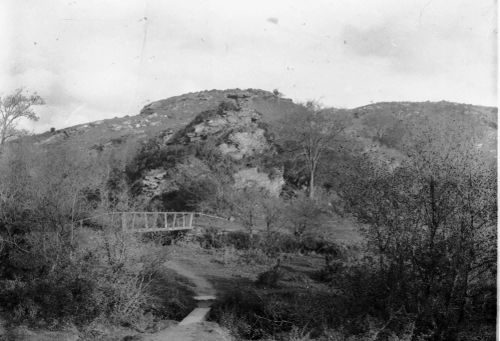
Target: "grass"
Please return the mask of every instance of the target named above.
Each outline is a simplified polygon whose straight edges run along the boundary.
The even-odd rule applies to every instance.
[[[323,295],[330,295],[331,291],[327,284],[313,280],[314,273],[324,265],[324,257],[314,254],[305,255],[293,254],[281,254],[280,267],[284,273],[277,286],[256,285],[259,275],[273,268],[277,263],[275,258],[265,257],[261,255],[255,256],[244,250],[224,249],[204,249],[193,243],[180,243],[169,247],[170,251],[169,255],[170,259],[181,262],[192,271],[208,279],[216,287],[218,300],[215,305],[210,319],[219,323],[224,327],[229,327],[235,333],[246,334],[244,325],[235,327],[236,321],[241,312],[232,317],[230,312],[226,311],[227,303],[236,301],[251,305],[255,303],[289,301],[297,306],[291,310],[299,312],[304,305],[302,300],[314,297],[320,301],[324,301]],[[263,323],[261,328],[268,328],[272,323]],[[262,314],[262,319],[270,318],[267,312]],[[293,323],[285,328],[291,330]],[[253,334],[263,336],[264,332]],[[258,261],[251,261],[255,258],[259,258]],[[258,309],[257,305],[252,307]],[[249,336],[250,332],[245,335]]]

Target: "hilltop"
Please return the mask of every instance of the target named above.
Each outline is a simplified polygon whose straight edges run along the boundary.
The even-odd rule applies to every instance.
[[[35,144],[45,146],[76,146],[83,150],[87,150],[93,154],[97,154],[106,149],[118,149],[145,141],[150,138],[160,135],[169,137],[192,121],[196,116],[203,112],[216,109],[223,102],[244,103],[247,108],[257,110],[267,119],[271,119],[288,110],[293,110],[296,106],[292,100],[278,97],[267,91],[250,89],[246,90],[232,89],[230,90],[214,90],[190,93],[153,102],[145,106],[138,115],[112,118],[60,129],[32,136],[28,140]]]
[[[260,113],[264,123],[279,119],[287,112],[298,110],[299,106],[290,99],[279,97],[270,92],[256,89],[229,89],[227,90],[213,90],[190,93],[156,101],[145,106],[138,115],[112,118],[60,129],[32,136],[28,140],[35,144],[45,146],[73,146],[96,155],[104,150],[129,148],[153,137],[161,136],[166,140],[185,127],[201,113],[217,109],[222,102],[228,102]],[[401,123],[411,119],[418,124],[424,125],[431,124],[439,119],[446,119],[450,125],[458,117],[468,117],[473,119],[483,139],[481,147],[496,156],[497,108],[441,101],[442,102],[386,102],[376,103],[352,109],[327,109],[333,112],[340,111],[347,113],[352,119],[350,127],[352,134],[360,139],[367,149],[398,149],[406,136],[401,129]]]

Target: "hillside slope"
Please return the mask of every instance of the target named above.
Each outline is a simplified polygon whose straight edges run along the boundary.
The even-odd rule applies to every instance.
[[[293,110],[298,106],[291,100],[278,97],[267,91],[250,89],[246,90],[232,89],[230,90],[212,90],[186,94],[154,102],[144,107],[138,115],[102,120],[35,135],[26,139],[32,143],[44,146],[64,146],[81,149],[95,155],[104,150],[130,148],[130,146],[147,140],[152,137],[160,135],[169,137],[192,121],[198,115],[203,112],[216,109],[223,102],[231,102],[237,104],[244,102],[246,107],[260,112],[265,119],[271,119],[286,111]]]
[[[66,128],[29,137],[25,140],[40,146],[61,148],[78,149],[92,156],[96,156],[111,152],[125,158],[134,154],[138,147],[152,138],[160,138],[167,144],[171,138],[191,124],[200,114],[217,110],[222,103],[228,103],[259,114],[259,121],[264,123],[279,119],[288,112],[301,109],[291,99],[281,98],[268,91],[252,89],[243,90],[235,89],[227,90],[214,90],[190,93],[153,102],[145,106],[138,115],[103,120]],[[340,111],[347,114],[352,119],[348,131],[357,140],[364,150],[389,163],[396,163],[401,157],[401,150],[410,133],[407,122],[411,122],[415,128],[430,127],[440,124],[444,127],[443,132],[465,118],[470,121],[477,131],[479,136],[478,147],[486,151],[492,159],[496,159],[497,149],[497,108],[478,106],[440,101],[442,102],[389,102],[377,103],[352,109],[327,109],[334,113]]]

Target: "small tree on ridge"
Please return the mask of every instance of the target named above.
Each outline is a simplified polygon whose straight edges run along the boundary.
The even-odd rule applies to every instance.
[[[39,118],[33,110],[32,106],[45,104],[44,100],[36,93],[28,94],[24,94],[24,89],[20,88],[20,89],[15,90],[13,94],[1,97],[0,98],[0,149],[4,144],[7,139],[18,134],[16,127],[17,122],[22,118],[26,118],[30,120],[37,121]]]

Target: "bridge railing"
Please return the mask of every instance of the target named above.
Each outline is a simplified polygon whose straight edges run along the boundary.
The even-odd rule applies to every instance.
[[[122,231],[145,232],[165,231],[180,230],[188,230],[193,228],[194,213],[186,212],[120,212]]]
[[[121,228],[124,232],[143,233],[150,232],[171,231],[200,229],[212,227],[227,229],[234,228],[235,223],[229,219],[198,212],[109,212],[103,214],[79,220],[74,223],[75,226],[83,227],[85,225],[91,225],[110,226],[116,228]]]

